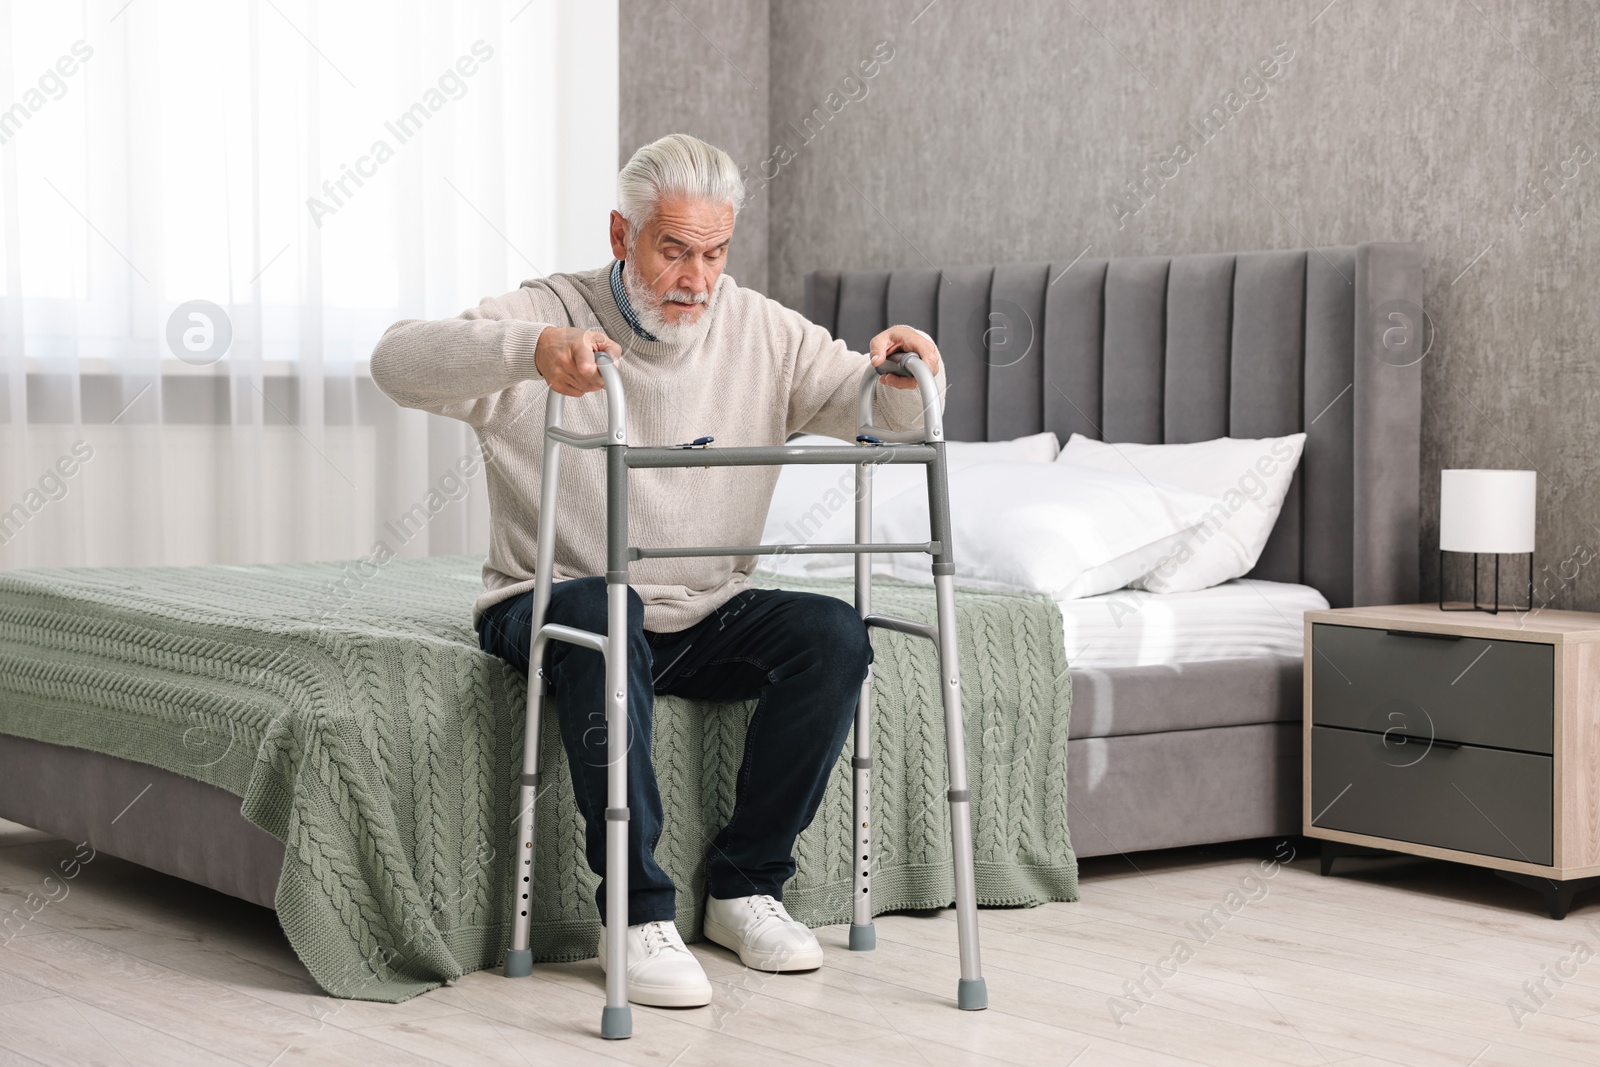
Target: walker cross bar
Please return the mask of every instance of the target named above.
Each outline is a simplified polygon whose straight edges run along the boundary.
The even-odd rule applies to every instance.
[[[629,468],[797,465],[810,464],[858,464],[862,462],[862,445],[823,446],[814,445],[728,447],[695,451],[692,457],[685,455],[682,448],[630,448],[625,462]],[[881,448],[873,446],[878,452],[873,462],[929,464],[934,460],[934,449],[928,445],[903,445]]]
[[[504,966],[505,977],[525,977],[533,971],[530,941],[542,704],[547,690],[543,656],[551,640],[590,648],[605,657],[607,752],[627,752],[627,593],[631,560],[691,556],[824,552],[855,553],[855,602],[864,625],[926,638],[934,643],[939,664],[946,738],[960,969],[956,1004],[965,1011],[987,1008],[987,992],[980,965],[971,820],[956,637],[947,468],[938,393],[931,371],[913,354],[897,354],[862,376],[858,405],[858,444],[840,446],[630,447],[627,440],[626,403],[618,369],[607,355],[596,359],[606,394],[607,431],[580,436],[561,427],[564,397],[552,390],[548,394],[536,561],[523,770],[520,777],[511,945]],[[672,549],[628,545],[627,477],[629,469],[799,464],[853,464],[856,468],[856,541],[845,545],[710,546]],[[607,632],[603,634],[544,622],[551,594],[559,465],[563,446],[582,449],[605,448],[607,459]],[[628,905],[626,761],[617,758],[607,764],[606,853],[606,1001],[601,1020],[601,1036],[612,1039],[631,1037],[632,1018],[627,995],[626,936]],[[857,952],[875,949],[871,886],[871,667],[862,683],[855,722],[852,766],[855,840],[853,912],[848,946]],[[872,471],[878,463],[912,463],[926,466],[931,535],[929,542],[872,544]],[[932,625],[871,612],[872,554],[912,552],[932,555],[937,620]],[[923,407],[923,430],[893,431],[872,425],[872,403],[877,377],[885,372],[915,377]]]
[[[630,548],[630,559],[733,555],[808,554],[857,554],[911,552],[937,553],[940,547],[939,542],[905,543],[869,543],[788,544],[745,546],[720,546],[675,548]]]

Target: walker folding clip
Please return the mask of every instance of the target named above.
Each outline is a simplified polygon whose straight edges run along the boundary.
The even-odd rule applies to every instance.
[[[707,447],[715,440],[714,436],[704,436],[695,439],[691,442],[684,443],[674,446],[679,449],[702,449]]]
[[[875,436],[867,434],[858,434],[855,439],[857,443],[868,445],[883,445],[883,440]]]

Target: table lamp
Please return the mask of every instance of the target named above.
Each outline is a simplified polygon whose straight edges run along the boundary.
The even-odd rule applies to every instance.
[[[1505,554],[1528,554],[1528,606],[1505,605],[1507,611],[1530,611],[1533,585],[1533,555],[1535,539],[1536,471],[1460,469],[1441,471],[1440,524],[1440,610],[1500,612],[1500,555]],[[1446,607],[1444,597],[1444,556],[1446,552],[1473,553],[1473,601],[1471,607]],[[1479,557],[1483,554],[1495,555],[1493,606],[1479,603]]]

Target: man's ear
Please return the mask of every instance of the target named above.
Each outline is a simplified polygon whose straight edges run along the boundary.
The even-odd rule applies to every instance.
[[[618,211],[612,210],[610,217],[609,235],[614,258],[618,260],[625,260],[627,254],[629,223]]]

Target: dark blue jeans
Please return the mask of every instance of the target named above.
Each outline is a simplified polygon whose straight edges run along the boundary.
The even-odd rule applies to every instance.
[[[865,627],[853,606],[832,596],[777,590],[747,590],[684,631],[659,633],[644,630],[642,601],[629,589],[629,749],[627,760],[629,821],[629,925],[675,917],[675,887],[653,856],[662,831],[662,808],[650,752],[653,694],[670,694],[716,702],[758,701],[748,727],[731,819],[712,842],[707,864],[708,893],[718,899],[765,893],[781,899],[783,884],[794,874],[793,843],[818,810],[828,779],[850,730],[872,651]],[[547,677],[586,830],[586,859],[602,880],[595,899],[605,920],[605,829],[607,741],[604,702],[604,662],[599,653],[556,641],[547,651]],[[480,646],[526,673],[531,634],[532,592],[488,608],[479,621]],[[604,579],[586,578],[554,583],[547,621],[604,633],[608,625]]]

